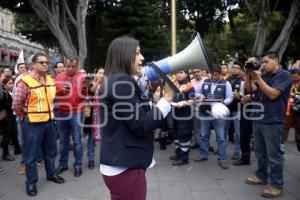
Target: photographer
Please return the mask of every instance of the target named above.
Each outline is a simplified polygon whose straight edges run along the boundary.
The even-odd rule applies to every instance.
[[[247,70],[253,82],[253,85],[250,81],[249,76],[245,76],[245,85],[248,91],[257,91],[258,96],[256,100],[264,109],[255,109],[252,116],[256,118],[253,122],[254,149],[258,162],[258,168],[256,171],[255,175],[247,178],[246,183],[252,185],[267,185],[269,177],[270,179],[270,187],[262,191],[261,196],[271,198],[277,197],[283,195],[283,152],[281,147],[284,124],[284,117],[289,93],[291,86],[291,81],[290,74],[279,66],[279,60],[277,54],[273,52],[269,52],[262,55],[261,63],[264,72],[263,74],[255,67],[259,65],[255,63],[247,63],[245,67]],[[253,68],[255,70],[251,70],[251,65]]]

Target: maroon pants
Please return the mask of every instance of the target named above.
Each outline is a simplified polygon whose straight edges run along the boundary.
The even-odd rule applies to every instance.
[[[146,200],[146,195],[147,185],[145,173],[146,170],[142,168],[137,168],[133,169],[128,169],[120,174],[119,174],[115,176],[107,176],[103,175],[103,178],[106,185],[110,191],[111,196],[111,200]]]

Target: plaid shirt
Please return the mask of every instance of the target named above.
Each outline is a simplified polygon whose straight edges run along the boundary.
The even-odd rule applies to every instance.
[[[21,118],[27,113],[27,108],[28,102],[30,95],[30,89],[26,83],[22,81],[19,81],[16,88],[13,99],[13,106],[12,104],[13,109],[17,115]],[[42,76],[38,74],[34,71],[32,71],[28,74],[37,80],[42,84],[44,85],[45,83],[45,77]]]

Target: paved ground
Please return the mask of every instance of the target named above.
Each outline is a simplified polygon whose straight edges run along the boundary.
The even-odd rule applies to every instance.
[[[147,171],[148,188],[147,197],[148,200],[256,200],[263,199],[258,195],[264,187],[258,186],[250,186],[243,183],[246,177],[254,173],[256,166],[256,162],[253,156],[251,166],[238,167],[231,165],[228,170],[223,170],[217,166],[216,155],[210,155],[209,161],[202,163],[194,163],[192,160],[189,165],[178,167],[172,167],[169,158],[173,151],[172,145],[165,151],[160,151],[156,143],[155,158],[157,162],[155,167]],[[38,195],[35,197],[28,197],[25,192],[24,176],[18,175],[19,162],[20,157],[16,156],[17,161],[13,162],[0,161],[0,165],[5,168],[5,172],[0,172],[0,200],[24,200],[28,199],[49,200],[109,200],[109,193],[105,186],[98,169],[88,170],[86,156],[84,161],[83,174],[80,178],[76,178],[72,175],[74,170],[70,169],[62,174],[66,181],[64,185],[59,185],[46,181],[45,174],[43,167],[39,167],[39,172],[40,176],[38,184]],[[286,148],[284,173],[285,181],[285,192],[284,196],[277,199],[292,200],[300,200],[300,154],[296,149],[294,142],[286,142]],[[232,152],[232,145],[230,142],[227,154],[230,156]],[[191,154],[192,159],[196,155],[197,151],[193,150]],[[97,149],[97,164],[99,161],[98,157],[99,146]],[[73,165],[71,159],[69,166]],[[85,146],[85,154],[86,152],[86,144]],[[72,159],[72,151],[70,156]]]

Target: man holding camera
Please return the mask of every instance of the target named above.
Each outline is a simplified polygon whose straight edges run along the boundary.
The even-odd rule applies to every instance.
[[[281,68],[279,64],[279,59],[276,53],[272,52],[269,52],[262,55],[261,64],[264,72],[262,75],[260,71],[256,69],[256,63],[247,63],[246,66],[251,78],[252,84],[248,76],[245,77],[245,86],[250,92],[250,87],[253,91],[257,91],[257,97],[256,102],[260,104],[260,109],[253,110],[253,118],[255,118],[253,122],[254,149],[258,162],[258,168],[256,171],[255,175],[247,178],[246,183],[252,185],[267,185],[270,177],[270,187],[262,191],[261,196],[271,198],[277,197],[283,195],[283,151],[281,147],[283,138],[284,120],[286,107],[289,93],[291,86],[291,78],[289,73]],[[251,70],[251,66],[255,67]]]

